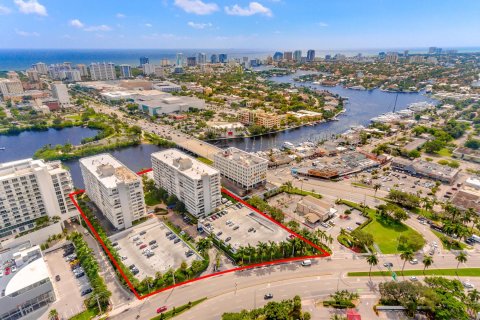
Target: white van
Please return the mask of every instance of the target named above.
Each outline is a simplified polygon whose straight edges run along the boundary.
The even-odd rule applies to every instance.
[[[306,260],[302,261],[301,265],[304,266],[311,266],[312,263],[311,260],[307,259],[309,260]]]

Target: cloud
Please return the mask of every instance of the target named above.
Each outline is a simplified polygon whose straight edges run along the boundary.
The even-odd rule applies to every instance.
[[[219,10],[218,4],[214,3],[206,3],[200,0],[175,0],[173,4],[185,11],[185,12],[200,15],[207,15]]]
[[[110,31],[113,29],[110,26],[106,25],[102,24],[104,25],[92,26],[86,27],[82,30],[89,32],[104,31]]]
[[[26,37],[35,36],[39,36],[39,33],[35,32],[29,32],[16,29],[15,30],[16,34],[20,36]]]
[[[43,16],[48,16],[47,11],[45,7],[36,0],[14,0],[14,2],[17,6],[19,9],[19,11],[25,14],[37,14]]]
[[[74,20],[70,20],[69,24],[71,25],[69,26],[72,26],[76,28],[84,28],[84,25],[80,20],[76,19],[72,19]]]
[[[320,22],[316,24],[319,26],[322,27],[326,27],[330,26],[326,23],[324,22]]]
[[[208,27],[212,27],[213,26],[212,23],[196,23],[191,21],[187,23],[187,25],[195,29],[204,29]]]
[[[120,18],[125,18],[126,16],[126,15],[122,13],[118,13],[117,12],[116,17],[122,19]]]
[[[257,14],[261,14],[270,17],[273,15],[271,10],[268,8],[257,2],[250,2],[248,6],[243,8],[236,4],[234,6],[230,7],[226,6],[225,8],[225,12],[229,15],[244,16],[251,16]]]
[[[150,27],[148,28],[153,27],[153,25],[149,23],[147,23],[143,26],[148,27]]]
[[[11,9],[7,7],[0,5],[0,15],[6,15],[11,13]]]

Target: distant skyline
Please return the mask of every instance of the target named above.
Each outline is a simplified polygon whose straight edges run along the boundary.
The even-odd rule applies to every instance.
[[[312,49],[321,50],[344,50],[390,48],[423,48],[431,46],[447,47],[480,47],[480,1],[464,0],[445,0],[441,1],[427,0],[406,0],[399,2],[383,0],[365,0],[361,1],[345,0],[334,1],[316,0],[261,0],[255,1],[233,0],[146,0],[138,1],[116,0],[70,0],[66,1],[50,0],[0,0],[0,48],[63,49],[82,48],[97,49],[169,49],[173,48],[206,49],[237,48],[241,49],[276,50]]]

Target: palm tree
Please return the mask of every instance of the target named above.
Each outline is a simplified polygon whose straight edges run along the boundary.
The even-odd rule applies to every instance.
[[[468,259],[468,258],[467,254],[463,251],[461,251],[456,257],[455,259],[458,261],[457,266],[457,272],[460,264],[461,263],[466,263]]]
[[[406,262],[413,259],[414,257],[414,252],[412,250],[408,249],[407,249],[400,254],[400,258],[405,262],[403,262],[402,271],[402,275],[404,278],[404,269]]]
[[[373,253],[369,255],[366,260],[367,262],[370,265],[369,276],[371,280],[371,271],[372,267],[377,265],[379,261],[377,255],[374,253]]]
[[[425,272],[426,268],[430,267],[433,263],[433,258],[431,256],[425,255],[424,256],[422,262],[424,265],[423,273],[425,274]]]
[[[48,315],[49,320],[57,320],[59,315],[58,316],[58,311],[55,309],[51,309]]]
[[[374,184],[373,188],[375,192],[374,195],[375,198],[377,191],[381,188],[381,184],[377,183],[375,184]]]
[[[473,289],[475,290],[470,291],[467,296],[466,306],[469,313],[472,317],[480,311],[480,302],[479,304],[480,298],[480,293],[477,289]]]

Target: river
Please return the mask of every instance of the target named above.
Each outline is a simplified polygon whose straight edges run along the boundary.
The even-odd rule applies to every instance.
[[[396,93],[383,92],[377,89],[368,91],[346,89],[340,86],[332,87],[324,87],[307,83],[295,83],[295,85],[304,85],[319,89],[324,89],[344,97],[348,97],[349,101],[346,105],[346,112],[338,117],[339,121],[333,121],[312,126],[307,126],[261,137],[223,140],[214,143],[220,146],[234,146],[244,150],[251,151],[264,150],[281,146],[286,140],[295,144],[309,140],[319,140],[335,134],[342,133],[354,125],[368,125],[370,119],[380,114],[392,111],[395,101]],[[47,131],[35,132],[23,132],[18,135],[10,136],[0,136],[0,146],[7,149],[0,152],[0,163],[10,161],[32,157],[35,151],[46,144],[63,144],[68,142],[78,145],[83,138],[94,136],[97,131],[86,128],[74,127],[61,130],[51,129]],[[140,145],[110,152],[111,154],[134,171],[151,166],[150,157],[151,153],[162,150],[162,148],[154,145]],[[422,93],[400,93],[398,96],[396,110],[405,109],[410,103],[423,101],[436,102]],[[70,169],[76,186],[82,189],[83,185],[78,160],[64,162]],[[303,71],[292,75],[272,78],[273,81],[294,83],[292,78],[307,73]]]

